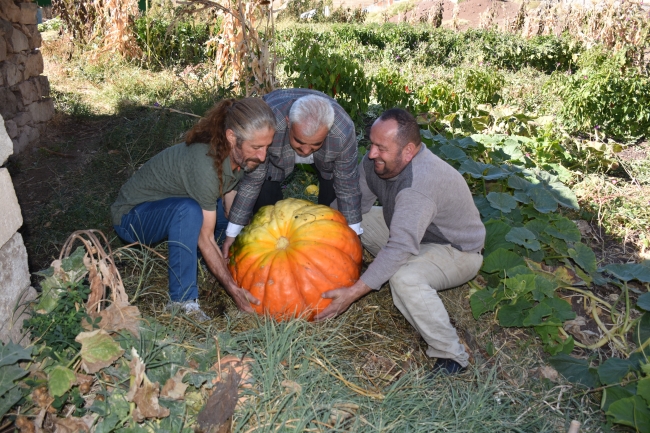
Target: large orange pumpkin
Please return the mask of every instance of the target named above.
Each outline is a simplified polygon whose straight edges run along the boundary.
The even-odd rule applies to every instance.
[[[287,199],[278,202],[273,206],[262,207],[239,235],[230,250],[229,269],[238,285],[248,290],[261,301],[261,305],[253,307],[259,315],[267,313],[279,320],[295,317],[303,317],[309,320],[332,301],[321,298],[321,294],[329,290],[351,286],[359,279],[362,256],[362,247],[357,235],[347,224],[341,213],[329,207],[297,199]]]

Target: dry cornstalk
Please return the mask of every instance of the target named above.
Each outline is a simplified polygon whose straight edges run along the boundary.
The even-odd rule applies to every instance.
[[[479,28],[488,30],[492,28],[494,24],[494,20],[496,15],[496,6],[494,0],[490,2],[488,7],[480,16]]]
[[[183,13],[194,13],[207,9],[215,9],[217,13],[223,16],[219,33],[210,39],[206,44],[216,47],[216,73],[219,79],[224,80],[228,75],[230,80],[235,86],[235,90],[240,92],[243,88],[246,97],[254,94],[262,95],[274,90],[276,81],[275,74],[277,62],[275,54],[271,48],[274,38],[274,18],[269,1],[261,0],[187,0],[179,3],[188,6],[200,6],[199,10],[186,8]]]
[[[438,28],[442,25],[444,9],[444,1],[440,0],[429,9],[427,13],[426,20],[432,27]]]

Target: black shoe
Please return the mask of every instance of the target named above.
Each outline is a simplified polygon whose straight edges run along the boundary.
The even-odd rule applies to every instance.
[[[462,367],[459,363],[451,359],[439,358],[435,362],[432,373],[435,375],[439,374],[448,375],[452,375],[459,374],[465,371],[467,367]]]

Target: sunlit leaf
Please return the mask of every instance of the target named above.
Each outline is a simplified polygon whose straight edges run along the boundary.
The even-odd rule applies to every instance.
[[[569,248],[568,252],[570,257],[586,272],[589,273],[596,272],[597,268],[596,261],[596,257],[592,249],[586,245],[580,242],[579,242],[574,245],[574,248]]]
[[[508,213],[516,207],[517,203],[513,196],[507,193],[490,192],[487,196],[487,199],[492,207],[505,213]]]
[[[516,267],[516,266],[525,265],[525,261],[520,255],[502,248],[499,248],[485,258],[481,271],[488,273],[492,273]]]

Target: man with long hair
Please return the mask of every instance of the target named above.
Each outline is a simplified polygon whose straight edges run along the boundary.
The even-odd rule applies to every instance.
[[[232,297],[240,310],[252,312],[251,303],[260,303],[249,292],[237,286],[227,268],[225,261],[215,240],[217,217],[217,201],[236,186],[245,174],[253,171],[266,160],[266,154],[275,133],[275,116],[267,104],[259,98],[246,98],[241,100],[227,99],[217,104],[186,134],[185,142],[167,148],[149,160],[123,185],[111,210],[114,227],[118,235],[126,242],[152,244],[167,239],[169,252],[168,263],[170,306],[183,308],[186,313],[195,313],[201,319],[207,318],[199,308],[197,278],[198,249],[209,269]]]
[[[242,229],[260,207],[274,204],[283,198],[281,184],[294,169],[296,164],[310,164],[316,172],[319,183],[318,203],[329,206],[336,200],[339,211],[343,214],[351,228],[360,235],[361,214],[360,210],[361,194],[359,187],[358,154],[354,123],[345,111],[334,99],[318,91],[306,89],[280,89],[263,96],[275,114],[277,124],[273,142],[268,152],[268,159],[241,182],[233,202],[222,250],[225,258],[228,254],[228,249]]]
[[[361,238],[362,244],[375,258],[357,282],[349,288],[338,288],[321,295],[334,301],[314,319],[323,320],[334,317],[346,310],[352,303],[372,290],[379,290],[385,282],[389,281],[394,304],[428,344],[427,355],[437,360],[433,371],[459,373],[468,366],[468,356],[437,292],[459,286],[474,278],[483,263],[482,253],[486,232],[466,181],[458,171],[434,154],[421,143],[420,130],[415,118],[405,110],[395,108],[385,112],[373,124],[370,134],[371,145],[360,165],[360,185],[362,193],[363,231]],[[382,206],[372,206],[378,199]]]

